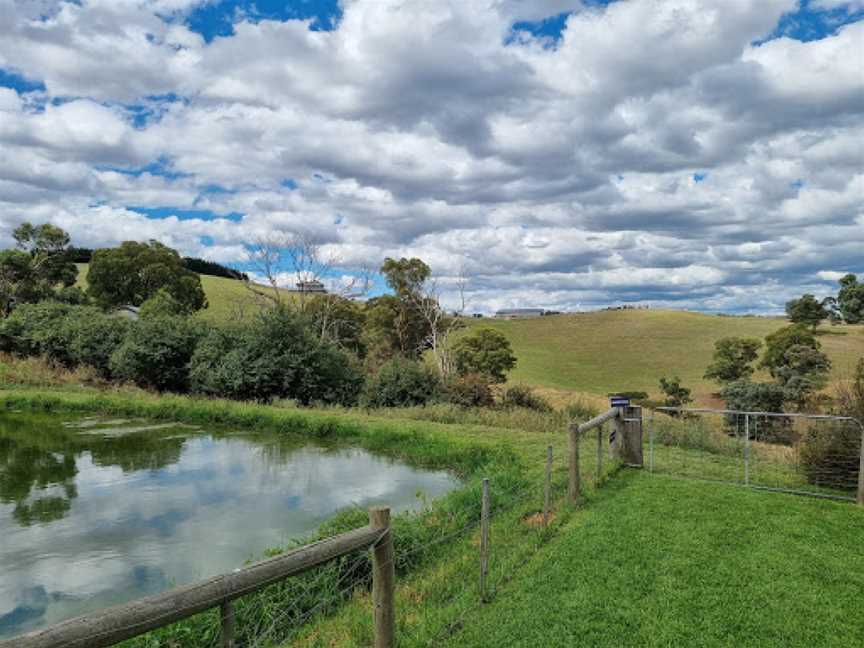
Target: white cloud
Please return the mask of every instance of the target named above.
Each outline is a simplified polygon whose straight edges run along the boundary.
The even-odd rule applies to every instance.
[[[468,270],[474,308],[540,303],[561,308],[629,300],[707,308],[783,308],[767,291],[801,290],[828,267],[863,272],[864,78],[861,74],[864,22],[841,27],[835,35],[805,43],[783,37],[753,46],[798,4],[793,0],[730,0],[721,7],[707,0],[620,0],[605,8],[567,0],[428,3],[422,0],[350,0],[335,31],[309,31],[309,21],[239,21],[232,36],[205,42],[180,20],[195,2],[183,0],[63,3],[43,20],[25,4],[0,0],[0,64],[46,84],[46,93],[0,93],[0,244],[8,244],[12,227],[23,220],[52,220],[69,229],[79,245],[108,245],[127,238],[157,238],[184,251],[225,262],[242,261],[242,242],[276,229],[308,231],[329,242],[348,265],[379,262],[385,255],[419,255],[443,275]],[[508,45],[514,21],[537,19],[574,9],[556,46],[523,32]],[[218,217],[241,212],[244,220],[148,219],[129,207],[212,210]],[[178,101],[156,101],[151,96],[170,92]]]

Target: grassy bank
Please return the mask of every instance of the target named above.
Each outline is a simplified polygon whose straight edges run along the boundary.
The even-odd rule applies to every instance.
[[[473,425],[454,426],[426,421],[377,417],[359,412],[287,409],[224,401],[148,395],[140,392],[110,393],[82,389],[68,390],[7,389],[0,392],[0,403],[5,409],[98,414],[191,423],[204,427],[208,425],[231,426],[329,443],[350,444],[412,464],[454,470],[463,480],[463,486],[434,502],[425,512],[399,515],[394,522],[398,578],[403,592],[421,582],[426,587],[441,587],[440,566],[460,566],[458,577],[467,575],[467,566],[477,560],[471,536],[479,518],[481,477],[489,477],[493,484],[493,504],[500,517],[495,520],[495,535],[513,547],[541,541],[549,535],[519,522],[527,512],[536,512],[543,492],[538,488],[546,443],[558,445],[559,464],[554,478],[558,497],[565,491],[566,472],[560,462],[564,448],[559,435]],[[341,607],[345,600],[367,592],[369,568],[366,554],[348,557],[304,576],[269,587],[256,595],[243,598],[236,606],[242,641],[260,640],[264,636],[275,645],[314,625],[304,625],[310,616],[325,617]],[[217,635],[218,619],[214,611],[129,642],[129,646],[191,645],[210,645]],[[366,511],[347,510],[329,521],[312,540],[366,524]],[[448,624],[449,615],[443,608],[436,623],[424,627],[435,633]],[[357,624],[368,632],[371,628],[368,617],[359,614]],[[443,579],[456,583],[453,576]]]

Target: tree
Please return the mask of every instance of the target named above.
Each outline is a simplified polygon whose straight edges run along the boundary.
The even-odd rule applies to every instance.
[[[715,381],[722,384],[730,383],[747,378],[753,374],[754,368],[750,365],[757,359],[758,351],[762,344],[761,340],[749,338],[727,337],[716,341],[712,364],[708,366],[704,375],[706,379]]]
[[[681,379],[676,375],[669,379],[664,376],[660,378],[659,384],[661,391],[665,394],[664,406],[668,407],[677,408],[683,407],[692,402],[691,389],[681,386]]]
[[[810,294],[804,294],[801,298],[793,300],[787,302],[785,308],[788,317],[794,324],[802,324],[810,326],[814,331],[823,320],[829,317],[829,312],[826,308],[826,304],[816,299],[814,295]]]
[[[805,346],[816,350],[820,350],[820,345],[811,331],[801,324],[795,324],[780,329],[769,335],[765,339],[766,348],[759,366],[768,369],[772,377],[776,378],[778,370],[787,363],[786,353],[792,346]]]
[[[799,408],[803,409],[812,395],[826,385],[831,364],[825,353],[811,347],[803,345],[793,345],[787,349],[784,355],[784,364],[776,369],[776,382],[787,390],[787,400],[794,402]]]
[[[383,362],[396,355],[417,359],[429,344],[430,325],[422,307],[426,298],[422,289],[432,273],[428,265],[418,258],[395,260],[387,257],[379,270],[395,294],[376,297],[367,302],[367,320],[364,338],[373,362]]]
[[[56,297],[61,290],[71,288],[77,277],[77,270],[69,250],[69,235],[61,228],[48,224],[35,226],[29,223],[24,223],[13,231],[17,249],[0,251],[0,316],[4,317],[9,314],[16,304],[37,302],[46,299]]]
[[[515,367],[517,360],[507,339],[502,333],[490,328],[480,328],[460,338],[454,345],[454,359],[457,372],[461,375],[473,373],[487,375],[494,383],[504,383],[506,379],[506,373]]]
[[[163,289],[180,304],[183,313],[188,314],[207,307],[207,301],[199,276],[185,268],[183,261],[176,251],[156,241],[145,243],[126,241],[116,248],[96,250],[93,254],[88,275],[88,294],[103,307],[114,307],[127,304],[139,306]]]
[[[422,287],[431,275],[431,269],[420,258],[402,259],[397,260],[387,257],[379,270],[386,278],[387,283],[394,291],[396,301],[390,303],[394,308],[392,323],[393,331],[399,352],[406,357],[418,357],[422,351],[429,332],[429,325],[420,308],[423,298]]]
[[[788,395],[787,390],[781,385],[770,382],[752,382],[748,380],[742,380],[726,385],[721,393],[727,409],[743,412],[782,412]],[[759,422],[759,440],[771,440],[788,441],[791,424],[791,419],[784,417],[766,417]],[[741,421],[736,414],[730,414],[726,416],[727,427],[734,431]],[[753,434],[753,429],[749,432]]]
[[[850,273],[840,279],[840,288],[836,301],[836,307],[842,320],[848,324],[855,324],[864,322],[864,284],[858,282],[856,275]]]

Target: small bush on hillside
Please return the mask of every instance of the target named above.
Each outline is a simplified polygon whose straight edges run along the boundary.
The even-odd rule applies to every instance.
[[[513,408],[517,407],[534,410],[540,412],[548,412],[552,411],[551,405],[543,398],[535,393],[529,386],[523,385],[513,385],[505,389],[501,399],[501,406],[505,408]]]
[[[664,403],[664,407],[681,408],[692,402],[691,390],[681,385],[681,379],[677,376],[667,379],[665,376],[660,378],[659,385],[661,390],[665,396]]]
[[[451,403],[463,407],[490,407],[495,404],[489,378],[486,374],[476,373],[468,373],[459,376],[447,383],[444,390],[444,398]]]
[[[567,420],[572,421],[578,421],[583,422],[591,419],[598,415],[599,413],[595,407],[582,401],[577,401],[566,406],[564,410]]]
[[[727,409],[752,412],[782,412],[787,395],[786,390],[781,386],[774,383],[756,383],[745,380],[730,383],[722,390],[721,395],[725,402]],[[791,419],[778,417],[769,417],[759,423],[759,440],[786,442],[791,441]],[[738,418],[734,413],[726,416],[727,427],[734,430],[738,424]]]
[[[440,382],[434,371],[422,362],[396,357],[384,363],[373,377],[369,380],[362,400],[365,407],[407,407],[424,405],[439,395],[440,389]]]
[[[505,383],[507,374],[516,364],[516,359],[509,342],[505,336],[496,330],[488,328],[480,328],[460,338],[454,346],[454,358],[457,370],[460,375],[471,374],[484,374],[488,376],[490,381],[496,383]]]
[[[141,387],[164,391],[187,392],[189,380],[189,364],[202,333],[202,325],[187,318],[174,316],[141,319],[131,324],[123,343],[112,353],[109,363],[110,374],[120,379],[131,381]]]
[[[304,405],[315,403],[350,405],[355,403],[362,385],[362,374],[356,361],[333,345],[322,341],[313,334],[307,321],[286,308],[275,308],[261,314],[249,325],[211,330],[200,343],[191,361],[190,376],[192,389],[199,393],[236,399],[269,402],[276,398],[293,399]]]

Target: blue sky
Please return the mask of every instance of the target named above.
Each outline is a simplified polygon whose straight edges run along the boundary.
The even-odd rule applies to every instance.
[[[636,301],[713,311],[777,312],[787,298],[805,290],[827,295],[840,272],[861,272],[863,151],[854,145],[864,134],[860,64],[864,42],[862,0],[751,0],[719,9],[712,0],[550,0],[467,3],[450,0],[255,1],[145,0],[136,4],[94,0],[60,4],[43,16],[33,3],[0,0],[7,21],[0,30],[0,203],[0,244],[8,243],[12,226],[24,220],[55,220],[82,246],[112,245],[127,238],[158,238],[186,253],[244,267],[243,252],[255,237],[300,232],[315,238],[342,260],[340,271],[378,265],[385,256],[418,255],[430,262],[446,290],[461,272],[468,275],[473,309],[533,306],[567,309]]]

